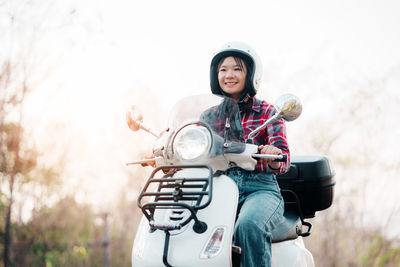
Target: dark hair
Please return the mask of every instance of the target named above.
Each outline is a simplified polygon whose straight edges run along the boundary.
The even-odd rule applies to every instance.
[[[237,56],[232,56],[234,59],[237,65],[239,65],[241,70],[243,71],[244,68],[243,65],[244,64],[247,70],[247,65],[242,58],[241,58]],[[217,74],[222,64],[227,57],[230,57],[228,56],[221,58],[218,63],[217,66]]]
[[[246,67],[247,71],[245,83],[245,87],[243,91],[243,95],[248,94],[251,96],[255,96],[255,91],[252,83],[254,72],[254,66],[253,62],[251,58],[241,53],[236,52],[232,51],[228,51],[218,55],[213,59],[211,63],[210,74],[210,81],[211,89],[213,94],[221,95],[225,95],[219,84],[218,77],[218,72],[221,65],[226,58],[232,56],[235,60],[238,65],[243,69],[243,62]]]

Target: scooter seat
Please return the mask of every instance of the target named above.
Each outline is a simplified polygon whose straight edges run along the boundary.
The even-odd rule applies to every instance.
[[[282,223],[276,228],[272,231],[272,242],[275,243],[284,241],[288,240],[292,240],[297,238],[300,233],[301,235],[302,228],[302,224],[299,216],[294,212],[289,210],[285,210],[284,215],[284,219]]]

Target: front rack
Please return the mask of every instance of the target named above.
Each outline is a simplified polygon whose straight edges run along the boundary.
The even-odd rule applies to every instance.
[[[160,166],[153,171],[141,192],[138,198],[138,205],[149,222],[150,227],[152,231],[158,230],[174,230],[179,229],[187,224],[193,219],[195,221],[193,228],[196,233],[206,232],[207,226],[204,222],[199,221],[196,214],[198,210],[203,209],[211,203],[212,198],[213,172],[211,167],[207,165],[174,165],[172,166]],[[186,209],[190,211],[190,216],[182,222],[171,224],[165,224],[155,223],[154,218],[154,214],[157,209]],[[165,175],[161,178],[155,178],[155,174],[160,171],[175,170],[182,170],[185,169],[208,169],[209,173],[208,177],[191,178],[193,177],[178,177],[176,178]],[[156,190],[151,190],[151,184],[156,184]],[[150,201],[145,201],[144,198],[150,198]],[[206,201],[203,201],[204,197],[208,197]],[[191,201],[191,204],[186,203]]]

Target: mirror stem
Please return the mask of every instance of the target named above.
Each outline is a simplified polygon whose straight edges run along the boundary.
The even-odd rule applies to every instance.
[[[150,128],[146,128],[143,124],[139,122],[140,123],[138,123],[141,129],[151,134],[156,137],[158,137],[158,135],[153,132],[152,132]]]
[[[281,118],[281,114],[279,113],[277,113],[270,118],[263,124],[251,132],[249,134],[247,139],[253,140],[253,139],[256,135],[259,132],[267,126],[275,122]]]

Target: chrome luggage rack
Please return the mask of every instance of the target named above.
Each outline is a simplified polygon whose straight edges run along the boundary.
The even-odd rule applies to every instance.
[[[213,172],[211,167],[207,165],[175,165],[171,166],[160,166],[153,171],[138,197],[138,205],[149,222],[151,231],[159,230],[166,231],[177,230],[189,223],[193,218],[194,222],[193,229],[196,233],[204,233],[207,229],[207,224],[199,220],[196,214],[198,210],[203,209],[209,205],[212,199],[213,177]],[[154,213],[158,209],[190,210],[190,216],[182,222],[172,223],[159,223],[155,222]],[[179,177],[175,178],[170,175],[165,175],[161,178],[155,178],[156,173],[161,171],[191,169],[193,168],[208,169],[209,173],[208,177],[193,178],[191,177]],[[207,197],[206,201],[202,200]],[[147,202],[144,198],[149,199]],[[155,184],[157,186],[149,186]],[[154,190],[150,189],[156,187]]]

